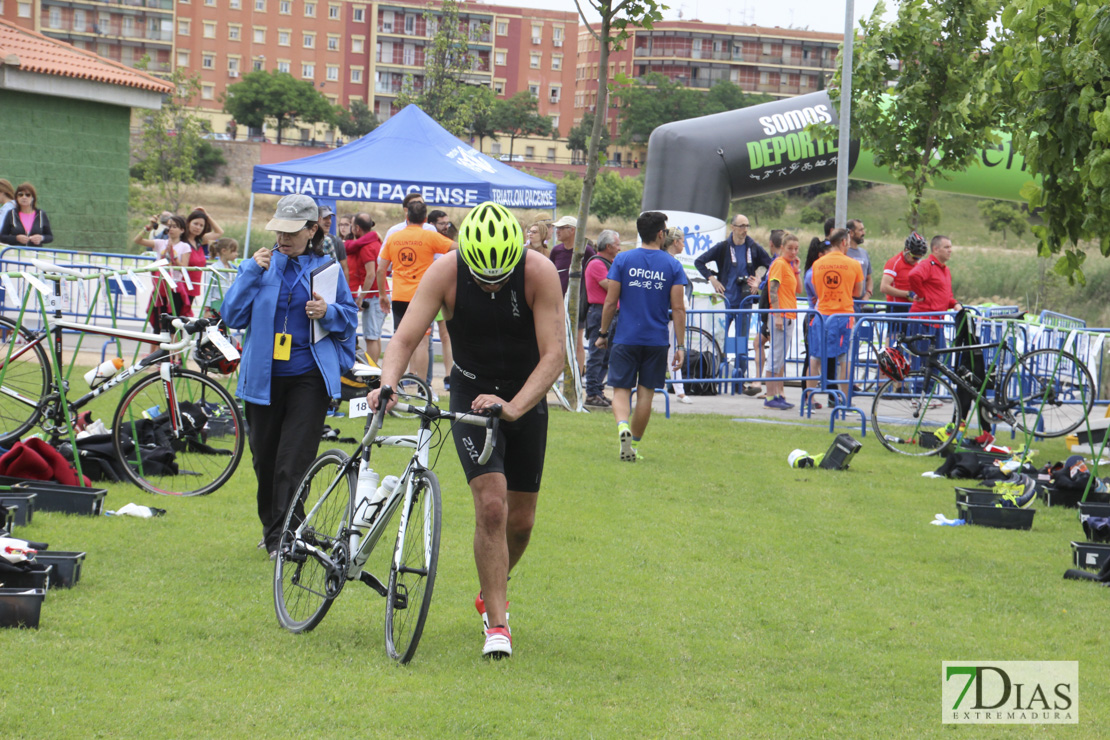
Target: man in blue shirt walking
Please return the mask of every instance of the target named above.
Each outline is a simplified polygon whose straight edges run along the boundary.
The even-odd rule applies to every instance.
[[[666,376],[666,362],[669,342],[668,323],[672,315],[675,327],[685,327],[684,286],[688,281],[680,264],[661,248],[665,237],[666,216],[658,212],[645,212],[637,220],[637,229],[642,242],[641,247],[618,254],[608,272],[608,284],[596,346],[603,348],[609,344],[609,332],[619,301],[621,318],[617,326],[610,357],[609,380],[614,389],[612,406],[617,423],[621,461],[633,462],[642,458],[633,445],[642,438],[651,415],[654,390],[663,386]],[[673,369],[681,367],[685,359],[684,335],[676,342]],[[636,411],[631,410],[631,390],[637,388]]]

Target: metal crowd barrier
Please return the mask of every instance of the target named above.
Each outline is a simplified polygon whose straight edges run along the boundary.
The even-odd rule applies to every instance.
[[[853,321],[847,358],[847,378],[829,379],[823,367],[812,373],[806,366],[806,324],[813,320],[822,326],[825,318],[802,302],[796,310],[747,308],[743,309],[688,309],[686,339],[688,358],[681,380],[667,379],[667,386],[710,383],[720,392],[738,393],[743,383],[773,380],[807,386],[798,412],[805,417],[811,414],[814,396],[828,393],[833,404],[829,430],[834,431],[836,421],[858,413],[861,423],[861,433],[865,435],[871,399],[886,379],[879,372],[876,355],[880,348],[892,344],[893,335],[923,333],[914,326],[942,324],[946,346],[953,346],[956,331],[954,311],[937,318],[921,319],[895,310],[901,305],[881,302],[858,302],[859,311],[850,315]],[[1043,348],[1070,351],[1086,364],[1099,384],[1096,404],[1108,404],[1102,389],[1103,348],[1110,329],[1087,329],[1080,320],[1045,311],[1040,317],[1047,323],[1026,323],[998,320],[999,316],[1012,315],[1020,310],[1015,306],[967,307],[980,343],[998,342],[1005,331],[1015,356],[1033,349]],[[786,372],[772,377],[765,369],[775,349],[773,344],[766,349],[766,362],[759,363],[760,326],[771,314],[797,313],[791,346],[786,355]],[[995,360],[993,350],[983,353],[988,365]],[[748,323],[747,335],[736,336],[744,321]],[[815,335],[819,344],[824,342],[823,330]],[[815,357],[824,347],[809,347]],[[724,330],[727,322],[730,326],[727,336]],[[956,355],[946,355],[947,362]]]

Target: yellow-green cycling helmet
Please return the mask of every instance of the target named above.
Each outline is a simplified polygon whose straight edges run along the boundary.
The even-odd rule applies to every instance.
[[[524,253],[524,237],[519,221],[504,207],[491,201],[476,206],[465,218],[460,227],[458,241],[462,258],[476,279],[488,283],[498,283],[512,272]]]

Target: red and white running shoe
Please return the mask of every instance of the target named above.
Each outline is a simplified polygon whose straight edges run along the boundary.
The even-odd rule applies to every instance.
[[[511,635],[507,627],[501,625],[486,629],[485,634],[485,643],[483,649],[483,656],[498,659],[511,656],[512,652]]]
[[[489,627],[487,614],[483,597],[481,592],[481,590],[475,599],[475,607],[482,619],[484,628],[488,629]],[[509,605],[509,601],[506,601],[505,605],[506,609],[505,619],[507,624],[509,617],[508,609]]]

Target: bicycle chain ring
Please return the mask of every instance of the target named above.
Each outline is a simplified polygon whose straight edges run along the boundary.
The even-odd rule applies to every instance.
[[[331,554],[334,567],[328,569],[325,585],[325,594],[328,599],[333,599],[337,597],[343,586],[346,579],[349,560],[348,544],[341,539],[335,542]]]

